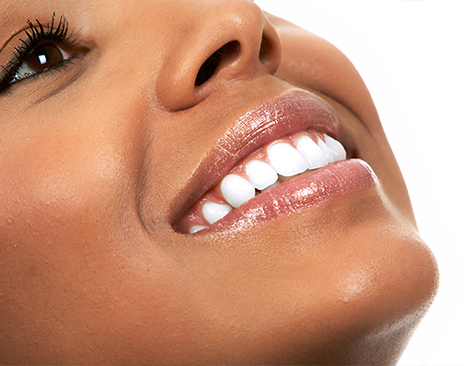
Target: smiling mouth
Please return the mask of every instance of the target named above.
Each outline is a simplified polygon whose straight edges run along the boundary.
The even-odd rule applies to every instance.
[[[312,129],[292,134],[269,142],[243,159],[214,187],[204,194],[183,216],[179,222],[176,230],[179,232],[193,234],[209,227],[217,222],[261,193],[271,190],[284,182],[308,172],[316,170],[338,161],[346,160],[346,151],[341,143],[329,136]]]

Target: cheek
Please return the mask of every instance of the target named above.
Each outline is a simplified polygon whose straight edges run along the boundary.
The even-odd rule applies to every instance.
[[[2,121],[0,156],[1,173],[0,178],[0,240],[3,250],[9,249],[29,254],[24,264],[38,260],[42,249],[53,256],[64,255],[65,251],[72,253],[72,242],[78,247],[77,243],[97,241],[109,230],[116,231],[117,225],[136,213],[136,179],[141,150],[137,145],[136,130],[121,127],[117,120],[94,106],[75,100],[76,108],[70,108],[61,94],[57,101],[45,101],[23,112],[20,118],[16,115]]]
[[[115,196],[121,188],[116,177],[121,177],[120,160],[117,155],[112,156],[103,151],[90,151],[86,141],[81,141],[63,136],[33,141],[29,140],[24,146],[14,149],[14,158],[6,159],[2,162],[3,170],[0,185],[4,194],[0,215],[2,222],[7,222],[11,229],[15,228],[27,236],[38,237],[54,228],[58,230],[63,222],[68,222],[61,229],[68,230],[79,222],[84,221],[86,216],[89,221],[95,213],[104,209],[112,213],[115,209],[107,206],[112,202],[111,198]]]
[[[117,206],[113,199],[121,189],[120,184],[113,178],[119,174],[117,156],[109,158],[97,151],[91,151],[85,137],[75,134],[48,130],[42,126],[42,132],[18,134],[3,142],[1,158],[2,173],[0,180],[0,219],[1,267],[8,273],[21,272],[23,276],[29,271],[31,275],[38,274],[43,264],[53,262],[62,262],[69,263],[76,254],[77,244],[85,242],[98,235],[97,224],[104,211],[117,216]],[[24,281],[25,287],[30,282]]]
[[[125,173],[128,163],[119,150],[115,151],[99,133],[100,142],[91,139],[80,130],[62,124],[60,129],[45,121],[38,121],[35,127],[25,124],[23,129],[3,135],[0,157],[1,174],[0,179],[0,282],[5,301],[0,311],[7,312],[15,305],[18,313],[34,304],[36,309],[24,315],[23,321],[36,311],[40,312],[56,294],[53,287],[60,283],[72,281],[73,277],[68,276],[80,263],[84,269],[85,253],[89,248],[98,251],[97,241],[110,228],[114,229],[115,223],[122,220],[122,201],[115,198],[129,195],[125,191],[129,177]]]
[[[131,349],[142,350],[153,335],[149,329],[159,329],[166,339],[173,336],[186,326],[178,327],[175,318],[163,323],[162,309],[170,309],[179,314],[187,311],[182,300],[182,284],[174,261],[148,238],[141,225],[137,210],[137,189],[143,156],[144,144],[137,129],[109,122],[104,123],[103,116],[93,116],[94,119],[73,120],[74,127],[64,124],[55,128],[50,124],[42,124],[40,129],[29,126],[3,140],[0,154],[0,315],[0,354],[6,358],[24,356],[30,351],[47,359],[47,347],[74,359],[85,360],[86,349],[98,348],[102,350],[101,355],[116,354],[127,347],[131,335],[141,341]],[[27,358],[16,358],[27,364]],[[113,363],[102,358],[100,363]],[[57,363],[56,359],[50,358],[50,363]],[[96,361],[89,359],[83,363]]]
[[[141,132],[134,128],[135,124],[123,124],[122,121],[129,119],[123,109],[118,117],[97,105],[89,95],[76,95],[71,92],[56,95],[55,99],[45,101],[9,118],[13,122],[2,121],[0,160],[2,171],[0,178],[0,188],[3,195],[0,205],[0,223],[7,223],[11,229],[16,228],[17,235],[36,239],[49,235],[56,237],[69,235],[74,231],[80,231],[80,235],[84,234],[83,226],[89,225],[105,216],[107,221],[121,220],[128,211],[127,206],[136,202],[136,181],[142,153]],[[68,105],[71,99],[73,106]]]

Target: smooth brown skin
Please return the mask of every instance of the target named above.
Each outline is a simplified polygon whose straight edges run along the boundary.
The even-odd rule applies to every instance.
[[[392,364],[397,361],[436,292],[438,275],[434,258],[418,236],[405,185],[365,85],[351,63],[331,44],[278,18],[265,15],[249,0],[28,1],[0,1],[0,45],[25,28],[27,19],[49,22],[51,13],[64,14],[89,52],[66,71],[20,82],[0,98],[0,364]],[[185,197],[198,188],[192,177],[202,175],[207,183],[209,155],[222,135],[252,106],[292,88],[292,84],[318,93],[336,109],[342,121],[341,141],[356,147],[351,153],[369,162],[379,177],[381,185],[241,232],[193,236],[176,233],[171,227],[185,210]],[[206,83],[196,88],[193,83],[200,67],[209,56],[229,41],[240,42],[240,52],[229,57]],[[10,61],[11,52],[0,52],[0,64]],[[265,42],[259,59],[263,30]]]

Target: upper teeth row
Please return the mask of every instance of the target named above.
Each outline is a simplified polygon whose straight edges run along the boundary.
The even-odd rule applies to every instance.
[[[309,170],[320,168],[332,162],[346,159],[346,152],[341,143],[327,135],[323,133],[323,139],[317,134],[313,134],[315,140],[306,132],[293,141],[295,146],[288,142],[277,142],[270,145],[266,151],[266,159],[253,159],[245,164],[246,177],[232,173],[225,176],[220,183],[220,190],[226,203],[205,202],[202,207],[202,213],[206,221],[211,225],[229,213],[232,209],[240,206],[256,195],[256,190],[264,190],[269,189],[294,176]],[[191,234],[208,227],[204,225],[194,225],[188,230]]]

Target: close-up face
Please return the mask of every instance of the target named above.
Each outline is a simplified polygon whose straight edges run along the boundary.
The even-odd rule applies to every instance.
[[[438,273],[433,256],[418,234],[406,187],[367,88],[349,60],[330,43],[275,16],[263,12],[251,0],[33,1],[0,0],[0,289],[0,364],[396,364],[437,291]]]

